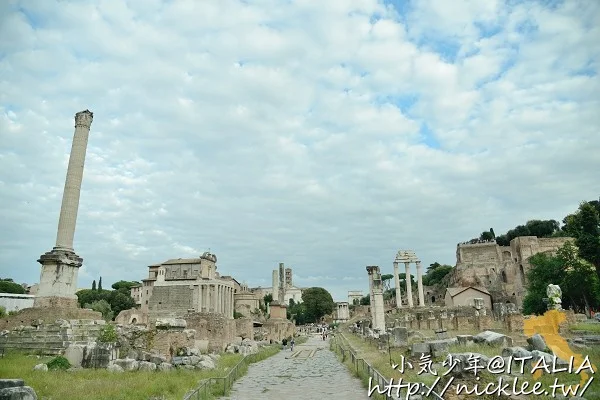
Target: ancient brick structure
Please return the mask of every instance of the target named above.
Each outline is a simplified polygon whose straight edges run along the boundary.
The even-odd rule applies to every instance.
[[[534,236],[516,237],[510,242],[510,246],[500,246],[494,241],[475,243],[463,243],[457,245],[456,258],[456,267],[446,278],[440,287],[456,287],[477,286],[486,288],[492,296],[494,302],[511,302],[521,308],[523,299],[526,293],[526,276],[530,268],[529,258],[537,253],[555,254],[557,250],[572,238],[538,238]],[[441,300],[443,292],[435,293],[435,298]]]

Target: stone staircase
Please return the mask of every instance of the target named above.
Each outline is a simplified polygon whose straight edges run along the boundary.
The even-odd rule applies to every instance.
[[[0,347],[4,350],[18,350],[30,353],[49,355],[57,355],[62,353],[70,344],[86,344],[96,341],[102,327],[107,323],[103,320],[58,320],[50,324],[42,324],[34,326],[21,326],[9,331],[4,331],[0,336]]]

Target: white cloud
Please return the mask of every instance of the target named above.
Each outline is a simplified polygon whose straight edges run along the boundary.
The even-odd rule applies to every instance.
[[[596,198],[600,145],[600,81],[598,77],[600,54],[600,7],[595,2],[569,2],[550,8],[537,1],[508,5],[501,1],[414,2],[403,10],[371,0],[316,2],[279,2],[266,0],[249,4],[232,0],[216,2],[89,2],[66,3],[13,1],[0,3],[0,222],[0,275],[34,283],[39,278],[38,256],[53,246],[72,137],[74,112],[89,108],[94,114],[87,154],[74,247],[84,260],[79,287],[102,275],[104,281],[145,278],[147,266],[168,259],[198,255],[209,248],[219,257],[219,271],[254,286],[270,286],[271,272],[281,261],[294,268],[295,284],[327,287],[337,300],[345,300],[346,290],[367,289],[366,265],[380,265],[384,273],[391,271],[394,254],[401,248],[413,248],[425,263],[454,263],[455,245],[492,226],[498,234],[532,218],[562,218],[582,201]]]

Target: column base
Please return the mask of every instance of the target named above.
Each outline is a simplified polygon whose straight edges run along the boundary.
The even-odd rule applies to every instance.
[[[77,308],[78,304],[78,299],[75,294],[77,290],[77,284],[78,270],[82,265],[83,259],[72,251],[55,248],[53,250],[42,255],[38,261],[42,265],[40,281],[34,304],[34,308],[51,308],[55,307],[66,308]]]
[[[63,309],[78,308],[78,299],[75,295],[75,298],[60,297],[52,296],[45,297],[35,297],[33,308],[61,308]]]

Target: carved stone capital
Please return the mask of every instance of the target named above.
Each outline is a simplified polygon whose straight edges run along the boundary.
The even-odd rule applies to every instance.
[[[93,113],[88,110],[84,110],[86,111],[82,111],[75,114],[75,126],[81,126],[86,128],[89,129],[93,120]]]
[[[74,252],[56,249],[53,250],[44,254],[40,256],[38,262],[43,265],[47,264],[52,263],[59,265],[66,265],[78,268],[82,266],[83,259],[76,254]]]

